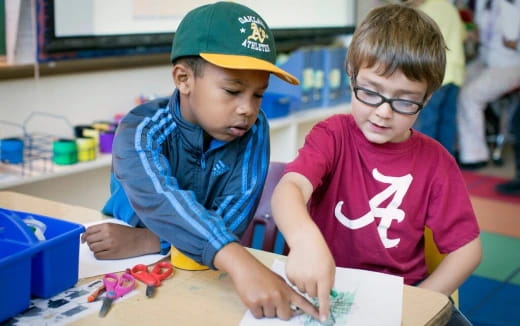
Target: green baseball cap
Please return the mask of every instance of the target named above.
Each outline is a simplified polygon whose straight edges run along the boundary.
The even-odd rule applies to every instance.
[[[217,66],[230,69],[238,69],[259,70],[271,72],[283,80],[295,85],[299,84],[298,79],[292,75],[276,66],[276,53],[274,37],[265,21],[253,10],[243,5],[233,2],[223,1],[198,7],[190,11],[183,19],[175,32],[170,59],[172,61],[180,57],[198,55],[207,61]]]

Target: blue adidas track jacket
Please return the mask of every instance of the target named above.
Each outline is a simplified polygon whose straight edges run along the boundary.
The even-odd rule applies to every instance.
[[[255,125],[245,135],[230,142],[213,140],[207,151],[203,151],[204,132],[201,128],[186,121],[181,117],[177,91],[171,98],[161,98],[136,107],[125,116],[118,127],[113,146],[111,196],[102,211],[135,226],[146,226],[160,237],[162,249],[169,249],[169,244],[173,244],[176,248],[196,261],[214,269],[213,260],[217,252],[228,243],[238,240],[252,218],[259,201],[269,166],[269,132],[267,119],[261,110]]]

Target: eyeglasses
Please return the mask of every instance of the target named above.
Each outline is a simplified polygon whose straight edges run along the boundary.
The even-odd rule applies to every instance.
[[[352,80],[352,84],[354,85],[353,90],[356,98],[361,102],[365,104],[370,106],[377,107],[384,103],[389,103],[393,111],[403,114],[408,115],[413,115],[419,112],[423,107],[423,103],[408,100],[400,99],[391,99],[387,98],[380,94],[376,92],[357,86],[355,80]]]

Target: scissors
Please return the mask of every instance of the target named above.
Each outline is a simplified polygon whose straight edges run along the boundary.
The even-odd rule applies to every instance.
[[[147,266],[142,264],[135,265],[130,271],[133,276],[147,285],[146,292],[146,296],[150,298],[153,296],[156,287],[160,285],[162,281],[173,273],[173,266],[168,262],[165,261],[157,263],[150,272]]]
[[[109,310],[114,300],[126,294],[134,289],[136,285],[135,279],[132,275],[125,271],[119,278],[117,274],[111,273],[104,275],[103,280],[104,285],[106,289],[106,296],[103,300],[102,306],[99,312],[99,317],[104,317]]]

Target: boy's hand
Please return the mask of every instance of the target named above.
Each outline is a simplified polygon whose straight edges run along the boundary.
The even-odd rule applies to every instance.
[[[149,230],[145,228],[135,228],[113,223],[102,223],[88,227],[81,237],[81,243],[86,242],[92,252],[97,259],[119,259],[138,256],[147,254],[160,252],[160,241],[158,237]]]
[[[255,258],[243,247],[237,243],[231,243],[223,248],[217,255],[214,262],[215,266],[221,270],[228,272],[242,301],[249,309],[255,318],[260,318],[265,317],[272,318],[277,317],[283,320],[287,320],[293,317],[297,313],[291,310],[291,305],[298,307],[304,312],[311,315],[315,318],[319,318],[317,310],[310,302],[296,292],[286,283],[284,279],[269,269]]]
[[[311,297],[317,297],[319,302],[319,313],[320,319],[323,323],[328,319],[330,308],[330,293],[334,283],[336,269],[334,260],[329,250],[322,237],[320,236],[313,240],[309,239],[310,235],[309,233],[306,238],[302,238],[298,243],[291,246],[286,266],[286,272],[288,280],[302,292],[307,294]]]
[[[293,172],[289,172],[283,176],[273,192],[271,204],[275,221],[290,247],[290,250],[286,266],[287,279],[302,292],[312,297],[317,297],[319,304],[319,319],[323,322],[328,319],[330,308],[330,292],[334,283],[336,269],[334,260],[319,229],[310,216],[307,209],[307,204],[314,190],[311,182],[303,175]]]

